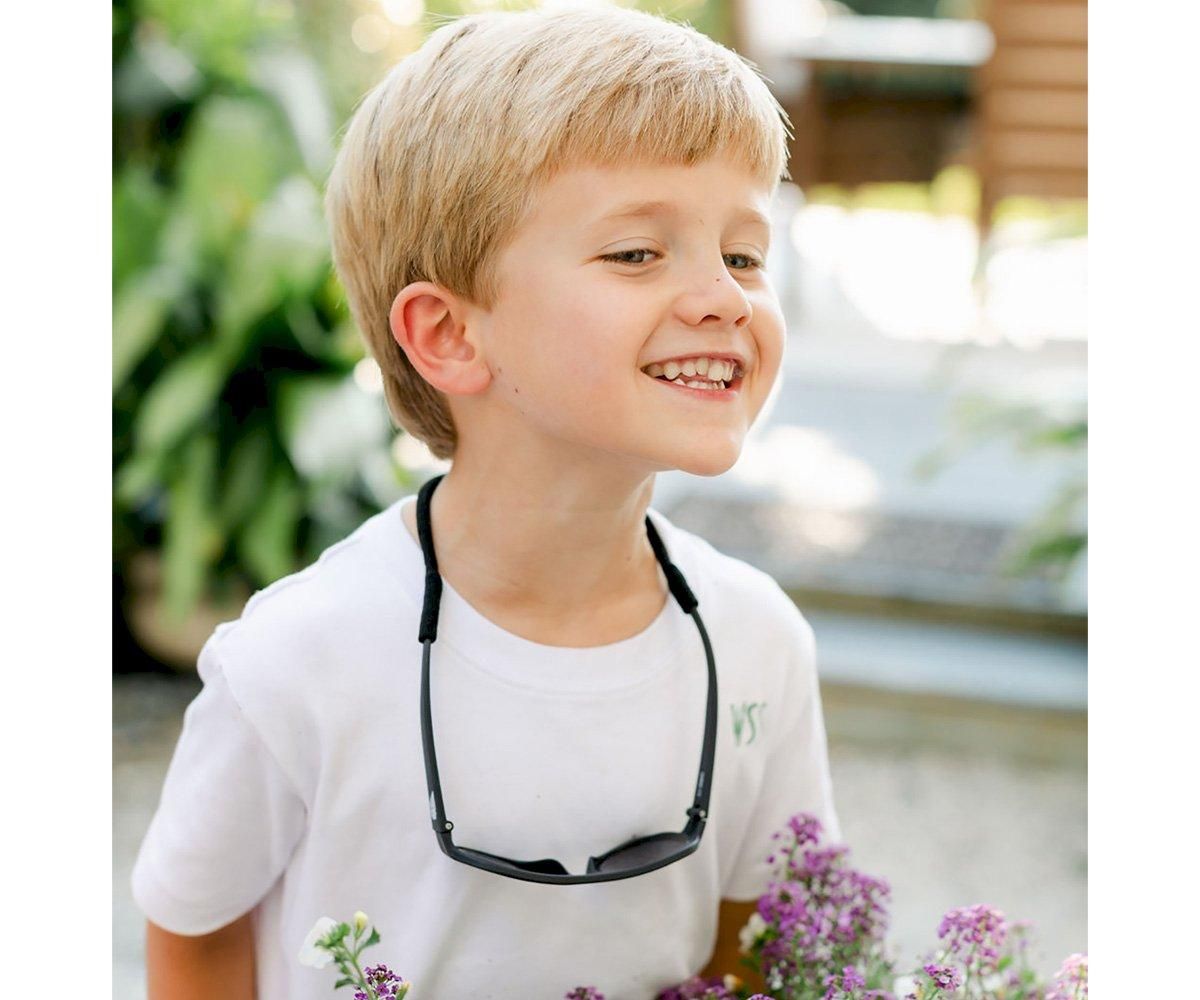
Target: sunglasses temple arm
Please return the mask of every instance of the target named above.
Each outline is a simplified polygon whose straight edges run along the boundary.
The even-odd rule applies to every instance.
[[[700,617],[694,608],[690,612],[697,625],[705,649],[708,673],[708,690],[703,747],[693,806],[688,811],[689,818],[688,829],[702,829],[708,814],[715,754],[715,734],[717,723],[717,682],[714,659],[710,640]]]
[[[441,837],[448,836],[454,825],[446,818],[439,777],[435,750],[432,738],[432,725],[429,686],[430,640],[425,640],[423,644],[421,681],[421,731],[427,787],[429,791],[430,818],[435,832]]]

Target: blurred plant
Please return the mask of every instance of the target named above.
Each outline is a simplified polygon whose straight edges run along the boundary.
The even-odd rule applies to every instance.
[[[353,1000],[403,1000],[411,987],[410,983],[383,964],[361,968],[359,959],[363,950],[378,943],[382,938],[375,928],[371,927],[370,934],[363,940],[370,919],[363,911],[357,911],[354,916],[353,925],[326,917],[319,918],[307,935],[299,954],[299,962],[311,968],[322,969],[332,962],[336,964],[342,976],[334,984],[335,990],[345,987],[354,987]]]
[[[203,600],[233,584],[259,588],[312,558],[412,485],[389,455],[390,429],[381,397],[361,389],[353,374],[364,353],[331,270],[319,188],[331,161],[334,116],[321,67],[305,50],[290,4],[229,0],[219,11],[178,0],[146,0],[114,7],[113,370],[114,426],[114,557],[120,575],[139,552],[160,551],[163,607],[178,624]]]
[[[749,995],[748,991],[741,979],[731,974],[709,977],[695,976],[686,981],[658,992],[653,1000],[746,1000],[771,1000],[762,994]]]
[[[1088,993],[1088,959],[1085,953],[1076,953],[1066,957],[1056,975],[1050,991],[1044,1000],[1086,1000]]]
[[[1057,455],[1063,458],[1068,471],[1056,492],[1036,518],[1016,535],[1000,569],[1011,576],[1040,572],[1062,581],[1086,551],[1086,454],[1088,422],[1084,402],[1049,405],[1036,400],[1005,400],[982,394],[966,394],[955,402],[948,440],[919,460],[914,472],[920,477],[932,477],[968,452],[990,441],[1009,441],[1019,453],[1030,456]]]
[[[742,963],[766,979],[773,994],[755,993],[736,975],[692,978],[659,991],[654,1000],[897,1000],[893,991],[910,990],[903,1000],[908,1000],[1049,1000],[1087,1000],[1087,954],[1074,954],[1065,959],[1047,991],[1028,962],[1030,922],[1009,923],[1001,910],[982,904],[952,909],[944,915],[938,929],[939,948],[928,954],[914,971],[898,979],[885,945],[890,888],[887,882],[852,869],[847,845],[821,846],[823,825],[816,816],[800,811],[772,838],[780,842],[767,858],[773,877],[740,935]],[[354,1000],[401,1000],[412,985],[382,965],[360,969],[360,952],[382,940],[373,926],[364,912],[356,911],[352,924],[321,916],[307,934],[298,955],[300,963],[320,970],[335,962],[342,975],[333,987],[355,986]],[[571,988],[563,1000],[604,1000],[604,994],[594,985]]]
[[[940,944],[914,971],[896,978],[895,961],[887,955],[884,938],[888,922],[888,884],[850,868],[846,845],[820,846],[822,825],[814,815],[799,812],[789,820],[788,829],[774,836],[786,838],[767,859],[774,867],[774,878],[741,935],[743,962],[766,978],[775,1000],[895,1000],[895,994],[907,990],[903,1000],[1087,1000],[1087,955],[1068,957],[1048,993],[1027,961],[1029,922],[1009,923],[1002,911],[983,904],[952,909],[944,915],[937,932]]]
[[[892,967],[885,950],[890,885],[885,881],[856,871],[848,865],[848,849],[845,845],[819,846],[823,824],[812,814],[798,813],[790,819],[787,828],[772,835],[781,842],[767,859],[775,874],[742,935],[747,964],[759,972],[775,996],[793,1000],[833,1000],[853,989],[858,997],[883,999],[891,980]]]
[[[938,929],[941,948],[929,957],[915,974],[912,991],[904,1000],[938,1000],[949,993],[962,1000],[1042,1000],[1044,990],[1028,961],[1029,922],[1009,924],[1002,912],[989,905],[977,905],[952,909],[944,915]]]

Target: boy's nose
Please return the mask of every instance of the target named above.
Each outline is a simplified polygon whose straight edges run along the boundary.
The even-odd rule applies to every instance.
[[[692,326],[706,324],[712,326],[725,326],[731,329],[741,328],[748,324],[753,314],[753,308],[748,296],[737,280],[727,273],[714,276],[710,271],[679,296],[677,308],[681,317]]]

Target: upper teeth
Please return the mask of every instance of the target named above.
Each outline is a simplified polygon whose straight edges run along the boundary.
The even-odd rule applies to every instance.
[[[701,357],[678,362],[670,360],[664,364],[653,363],[644,370],[652,377],[664,376],[673,380],[682,374],[689,377],[699,375],[713,381],[731,381],[736,368],[736,363],[713,358]]]

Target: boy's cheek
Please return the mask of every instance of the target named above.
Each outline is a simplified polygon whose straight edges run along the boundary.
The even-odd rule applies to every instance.
[[[786,337],[786,325],[777,303],[767,303],[761,312],[756,308],[751,328],[756,342],[760,370],[757,374],[768,382],[772,381],[781,364]]]

